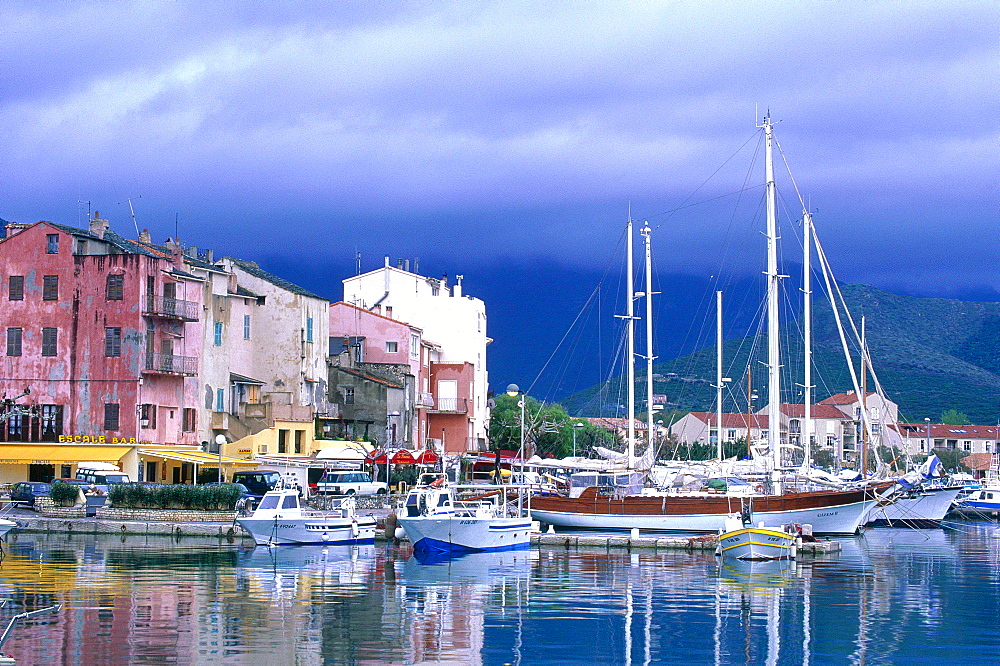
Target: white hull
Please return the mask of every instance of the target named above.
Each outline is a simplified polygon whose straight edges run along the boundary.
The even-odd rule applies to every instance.
[[[869,513],[866,520],[867,524],[911,526],[926,524],[934,525],[940,523],[951,509],[954,501],[963,488],[959,487],[947,487],[945,488],[933,488],[922,490],[912,495],[900,497],[894,502],[886,506],[876,506]]]
[[[341,519],[325,520],[314,517],[258,519],[250,518],[237,518],[238,523],[251,534],[258,545],[305,544],[361,544],[374,542],[376,527],[375,519],[370,517],[358,517],[354,519]]]
[[[14,528],[18,527],[17,523],[13,521],[5,519],[0,519],[0,539],[4,536]]]
[[[724,533],[719,538],[718,552],[723,557],[744,560],[755,560],[794,559],[796,554],[795,549],[795,536],[776,530],[764,528],[752,528],[748,527]]]
[[[531,533],[531,521],[525,518],[478,517],[447,515],[432,516],[398,517],[399,522],[416,550],[439,550],[443,551],[460,550],[484,551],[489,550],[505,550],[528,547]]]
[[[717,532],[724,527],[724,522],[728,515],[722,513],[667,515],[578,513],[542,510],[531,508],[531,518],[557,527],[583,529],[618,530],[635,528],[652,531],[697,532]],[[770,512],[754,511],[754,520],[761,520],[767,524],[778,525],[787,523],[812,524],[814,534],[854,534],[877,501],[873,499],[838,506]]]

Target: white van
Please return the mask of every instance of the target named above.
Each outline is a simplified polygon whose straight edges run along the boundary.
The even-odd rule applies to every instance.
[[[104,486],[117,483],[128,483],[132,481],[129,477],[116,466],[112,464],[99,462],[78,462],[75,478],[81,480],[85,481],[91,484]]]

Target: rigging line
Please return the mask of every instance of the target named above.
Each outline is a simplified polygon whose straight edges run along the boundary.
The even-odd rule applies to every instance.
[[[595,297],[595,295],[600,289],[608,275],[614,262],[612,257],[608,262],[604,272],[596,287],[575,317],[572,323],[544,364],[537,374],[535,378],[528,387],[526,393],[530,391],[536,385],[564,341],[581,316],[584,310],[587,306]],[[621,245],[624,241],[625,232],[623,230],[617,244]]]
[[[718,168],[711,174],[694,190],[684,199],[681,206],[648,217],[659,217],[663,215],[671,216],[677,211],[723,197],[716,197],[700,202],[685,205],[688,201],[721,171],[724,166],[734,159],[752,139],[762,133],[758,130],[753,133],[736,151],[720,164]],[[657,230],[668,220],[663,220],[653,231]],[[730,196],[731,194],[721,196]]]
[[[641,219],[648,220],[656,218],[665,215],[671,216],[676,212],[708,203],[732,196],[741,195],[745,192],[758,189],[764,188],[765,184],[758,184],[712,197],[696,202],[684,205],[659,213],[647,216],[641,216]],[[653,227],[653,231],[659,230],[667,220],[663,220],[655,227]]]

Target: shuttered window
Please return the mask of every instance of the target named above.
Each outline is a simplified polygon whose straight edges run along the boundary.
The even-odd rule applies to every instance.
[[[121,357],[121,327],[106,327],[105,330],[106,334],[105,339],[105,357]]]
[[[42,341],[41,356],[52,357],[57,356],[57,349],[58,329],[53,327],[47,327],[42,329]]]
[[[43,277],[43,300],[58,300],[58,276],[54,275],[47,275]]]

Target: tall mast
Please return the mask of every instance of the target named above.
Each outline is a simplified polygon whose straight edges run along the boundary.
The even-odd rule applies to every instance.
[[[780,428],[780,360],[779,347],[778,294],[780,278],[777,261],[777,239],[776,198],[773,168],[773,128],[769,115],[764,118],[763,124],[766,140],[765,163],[766,192],[767,240],[767,270],[768,358],[769,382],[768,391],[768,442],[772,455],[774,469],[778,469],[781,465]]]
[[[868,460],[869,454],[868,450],[867,423],[867,408],[866,404],[867,382],[867,373],[866,358],[867,354],[866,341],[866,321],[864,315],[861,320],[861,393],[860,397],[861,413],[861,418],[858,420],[861,426],[861,463],[859,467],[862,475],[867,477],[868,471]]]
[[[628,324],[627,345],[628,418],[627,431],[627,459],[629,470],[634,466],[635,448],[635,332],[634,302],[635,296],[634,285],[633,244],[633,226],[631,216],[629,215],[626,234],[627,258],[627,312],[626,316]]]
[[[723,362],[722,341],[723,335],[722,302],[723,292],[720,290],[716,292],[717,300],[717,348],[716,371],[716,404],[717,456],[720,462],[723,458],[722,436],[723,392]]]
[[[811,214],[807,209],[804,213],[803,226],[803,304],[804,338],[804,414],[802,435],[804,456],[803,465],[811,465],[811,443],[813,430],[812,413],[812,388],[811,309],[811,244],[812,222]]]
[[[647,447],[652,447],[654,444],[653,437],[653,366],[654,362],[653,349],[652,297],[653,293],[652,281],[650,228],[647,220],[642,231],[644,239],[645,261],[645,300],[646,312],[645,316],[646,338],[646,382],[647,416],[646,420],[647,432]],[[655,457],[655,451],[646,456],[652,461]]]

